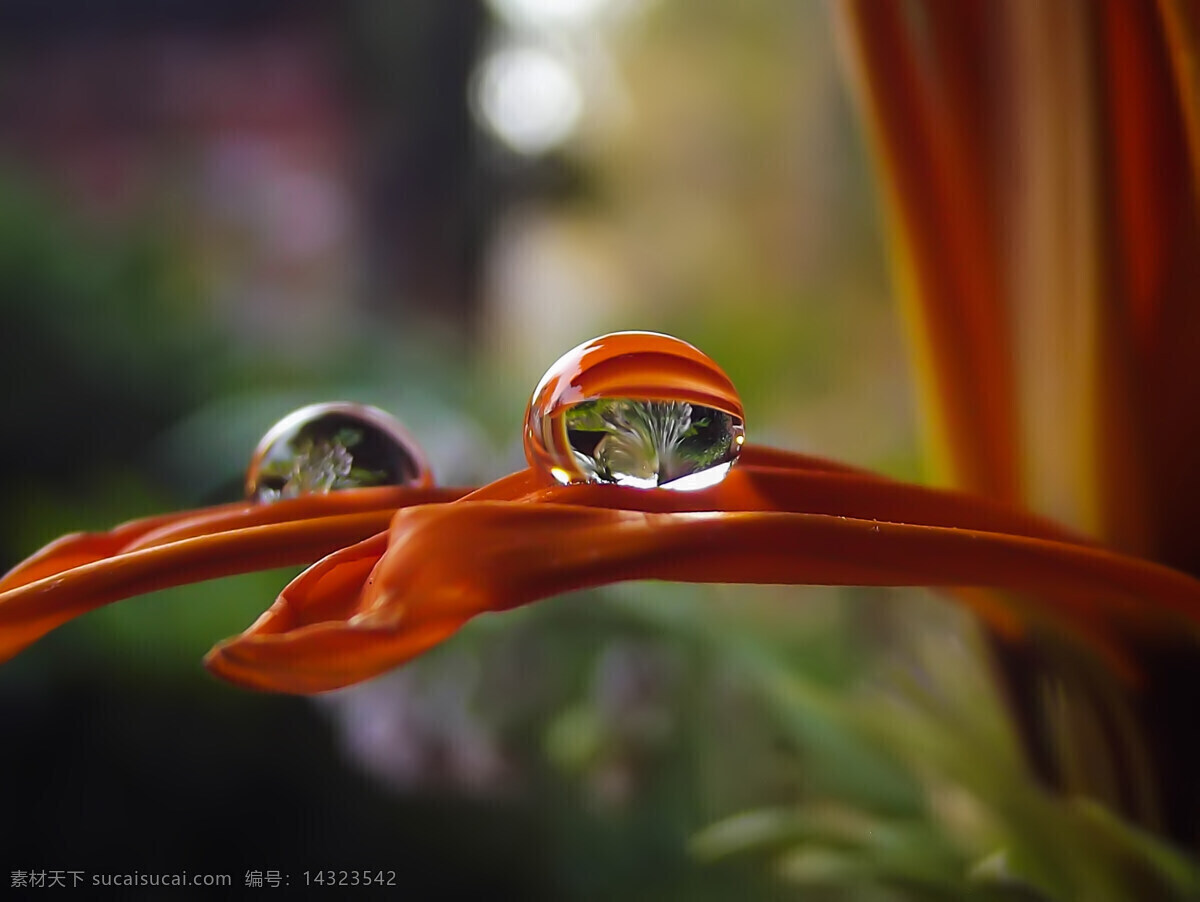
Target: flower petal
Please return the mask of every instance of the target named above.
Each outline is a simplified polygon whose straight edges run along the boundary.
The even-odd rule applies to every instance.
[[[984,151],[994,126],[983,119],[990,99],[988,69],[970,49],[973,45],[964,37],[994,34],[996,12],[986,4],[940,3],[936,15],[918,5],[850,0],[834,7],[877,157],[887,209],[898,291],[912,338],[938,472],[961,487],[1013,503],[1019,496],[1019,472],[1011,437],[1016,434],[1012,347],[999,242],[1001,193],[995,189],[995,159]]]
[[[460,503],[482,500],[567,504],[656,513],[711,511],[786,511],[972,529],[1081,542],[1059,526],[1024,512],[971,496],[904,484],[828,461],[747,444],[741,463],[717,486],[697,492],[661,492],[609,485],[587,484],[546,487],[529,469],[504,478],[460,499]],[[277,606],[289,613],[278,620],[292,628],[351,616],[364,582],[374,563],[386,549],[386,537],[380,535],[327,556],[296,579],[280,597]],[[769,466],[745,461],[768,461]]]
[[[378,487],[311,495],[265,504],[238,502],[201,509],[170,513],[132,520],[104,532],[82,532],[65,535],[48,544],[0,577],[0,592],[121,553],[194,536],[208,535],[230,530],[312,518],[360,512],[394,510],[404,505],[454,500],[466,493],[466,489],[439,489],[395,487]]]
[[[653,512],[724,511],[780,511],[822,514],[918,525],[953,527],[1086,543],[1084,539],[1045,519],[1022,510],[971,495],[898,482],[875,475],[846,471],[778,468],[738,464],[721,483],[709,489],[693,492],[647,491],[619,486],[586,484],[542,488],[527,495],[523,500]]]
[[[325,554],[380,531],[400,504],[449,500],[462,494],[463,490],[387,488],[352,490],[279,502],[271,505],[229,505],[133,521],[105,533],[79,533],[57,540],[7,574],[0,584],[0,662],[7,659],[69,619],[108,603],[158,589],[233,574],[310,562]]]
[[[385,672],[427,650],[452,635],[461,624],[455,621],[434,621],[409,630],[375,629],[361,626],[350,629],[339,623],[325,623],[307,627],[284,636],[271,634],[242,636],[219,644],[207,654],[204,664],[211,672],[232,683],[249,689],[304,694],[312,694],[348,686]]]
[[[0,577],[0,591],[10,589],[78,566],[109,557],[120,552],[125,546],[147,534],[190,520],[198,514],[194,511],[182,511],[130,521],[105,532],[80,532],[64,535],[46,545]],[[232,505],[216,509],[223,513],[241,505]]]
[[[1068,625],[1129,677],[1134,674],[1120,652],[1122,634],[1200,621],[1200,583],[1172,570],[1100,549],[1037,517],[969,496],[917,487],[852,472],[740,465],[717,487],[693,493],[648,491],[594,484],[528,489],[533,479],[519,473],[453,504],[413,507],[397,512],[390,531],[328,556],[292,582],[267,614],[243,634],[217,646],[205,662],[212,672],[242,685],[288,692],[327,691],[374,676],[427,649],[479,613],[502,610],[573,589],[638,578],[682,581],[846,585],[916,585],[1005,588],[1053,600],[1046,618]],[[1034,613],[1017,598],[1008,598],[1006,613],[1024,619]]]

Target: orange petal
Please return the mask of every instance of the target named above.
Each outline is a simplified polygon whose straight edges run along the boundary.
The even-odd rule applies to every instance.
[[[106,533],[78,533],[55,541],[7,574],[0,586],[0,661],[5,660],[65,621],[107,603],[163,588],[232,574],[306,563],[383,529],[397,507],[404,504],[454,500],[467,490],[390,487],[350,490],[281,501],[270,505],[234,504],[131,521]]]
[[[567,504],[662,513],[696,511],[791,511],[939,526],[957,527],[1082,542],[1054,524],[1027,513],[967,495],[912,486],[815,458],[748,445],[742,462],[717,487],[695,492],[652,491],[608,485],[589,484],[546,487],[531,470],[521,471],[465,496],[461,501],[492,500]],[[387,546],[382,534],[327,556],[291,583],[268,614],[272,633],[333,619],[348,619],[354,612],[364,581]],[[750,464],[744,460],[769,462],[770,466]],[[262,621],[254,629],[267,630]]]
[[[660,512],[707,511],[794,511],[978,529],[1069,540],[1070,535],[1054,525],[1026,513],[968,496],[907,485],[821,459],[747,444],[741,462],[720,485],[700,492],[651,491],[596,484],[546,487],[529,469],[501,479],[461,500],[460,505],[477,500],[565,503],[593,507]],[[212,672],[249,686],[251,661],[237,652],[245,642],[254,645],[261,667],[269,654],[276,688],[310,692],[316,678],[309,670],[314,666],[328,675],[330,665],[310,636],[338,634],[342,630],[371,633],[375,644],[389,643],[379,631],[380,619],[395,619],[397,611],[373,594],[376,579],[394,585],[396,572],[384,576],[376,563],[388,545],[383,535],[335,552],[313,566],[289,585],[269,611],[242,636],[221,644],[206,661]],[[401,662],[384,654],[381,659],[358,654],[360,680],[376,674],[372,661],[382,660],[384,670]],[[455,628],[467,618],[456,615],[438,628]],[[528,552],[529,546],[512,549],[516,557]],[[292,646],[286,633],[304,641]],[[337,671],[345,677],[348,665],[339,664]],[[1004,623],[1007,632],[1013,633],[1012,622]],[[406,657],[417,652],[408,644]],[[314,653],[321,665],[308,660]],[[296,677],[286,678],[290,667]]]
[[[210,669],[241,684],[283,691],[311,692],[337,688],[376,675],[426,649],[481,612],[502,610],[574,589],[633,579],[784,584],[980,586],[1015,590],[1049,599],[1046,616],[1104,644],[1126,631],[1200,624],[1200,582],[1168,569],[1086,545],[973,530],[891,523],[829,515],[768,512],[647,513],[557,503],[466,502],[409,508],[396,514],[388,539],[388,552],[370,569],[370,552],[357,556],[357,574],[341,566],[317,565],[321,572],[288,588],[272,615],[215,649],[208,661]],[[350,586],[371,571],[356,599],[351,599]],[[310,621],[316,612],[339,620]],[[342,570],[336,585],[321,582]],[[338,599],[331,606],[325,587]]]
[[[1196,199],[1200,203],[1200,10],[1192,0],[1158,0],[1158,6],[1163,22],[1170,50],[1169,56],[1172,64],[1187,135],[1189,154],[1193,174],[1192,183]]]
[[[303,520],[233,530],[171,542],[93,562],[0,593],[0,661],[6,660],[62,623],[104,604],[164,588],[228,575],[304,563],[377,531],[391,514],[384,511]]]
[[[452,635],[461,625],[456,621],[438,621],[400,632],[361,626],[351,628],[339,623],[315,624],[287,634],[248,634],[220,643],[209,652],[204,663],[211,672],[230,682],[248,689],[305,694],[311,694],[348,686],[385,672],[427,650]]]
[[[325,622],[349,620],[355,613],[355,607],[364,585],[388,547],[388,532],[384,530],[364,540],[330,554],[308,568],[287,586],[272,605],[250,629],[258,635],[282,633]]]
[[[834,6],[880,169],[898,289],[912,338],[939,468],[961,487],[1010,502],[1019,498],[1019,475],[1011,437],[1016,434],[1012,344],[1008,328],[1002,248],[998,242],[1001,192],[996,189],[995,161],[985,148],[996,126],[984,120],[991,100],[988,59],[974,52],[973,37],[996,33],[996,7],[959,2],[920,5],[851,0]]]
[[[545,482],[537,472],[530,468],[527,468],[495,481],[472,492],[464,497],[474,500],[511,500],[524,496]]]
[[[197,511],[182,511],[129,521],[106,532],[80,532],[64,535],[49,543],[0,577],[0,590],[5,590],[94,561],[106,558],[121,551],[126,545],[151,532],[196,517]],[[243,505],[229,505],[211,510],[222,512],[238,508]]]
[[[0,592],[120,553],[191,537],[268,524],[369,511],[393,511],[401,506],[454,500],[470,490],[451,488],[440,489],[389,487],[347,490],[312,495],[265,504],[238,502],[201,509],[157,515],[127,522],[105,532],[79,532],[60,537],[27,558],[0,578]]]
[[[782,511],[823,514],[900,523],[963,528],[1085,543],[1084,539],[1050,521],[1016,508],[966,494],[892,481],[876,475],[849,471],[763,467],[739,463],[718,486],[695,492],[653,491],[609,485],[589,484],[543,487],[525,496],[523,500],[663,513],[694,511]]]
[[[805,583],[829,585],[982,586],[1034,593],[1055,599],[1048,612],[1071,618],[1118,619],[1145,626],[1154,610],[1200,623],[1200,582],[1170,569],[1086,545],[964,529],[890,523],[836,516],[774,512],[711,512],[659,514],[552,504],[516,505],[489,502],[411,508],[397,514],[390,535],[390,545],[360,603],[360,613],[385,612],[400,623],[513,607],[558,592],[629,579],[664,579],[692,582]]]
[[[277,501],[269,504],[250,504],[211,509],[191,518],[168,524],[147,533],[125,546],[122,550],[129,551],[180,540],[185,538],[262,525],[359,513],[378,512],[392,512],[404,506],[453,501],[469,492],[467,488],[425,488],[390,486],[344,490]]]
[[[388,532],[383,532],[327,556],[295,579],[268,610],[244,634],[218,644],[205,656],[205,665],[212,673],[242,687],[266,691],[313,693],[349,685],[385,671],[435,645],[457,630],[461,621],[434,623],[398,634],[392,628],[371,626],[370,619],[355,613],[359,596],[388,545]]]
[[[877,478],[884,478],[877,474],[836,461],[753,443],[748,442],[743,445],[739,458],[738,467],[748,466],[790,469],[818,470],[853,473],[865,476],[873,476]]]

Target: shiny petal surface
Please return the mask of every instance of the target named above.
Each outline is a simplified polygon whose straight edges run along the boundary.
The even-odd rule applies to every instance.
[[[1200,582],[1168,569],[1085,545],[975,530],[890,523],[831,515],[778,512],[679,512],[663,514],[549,503],[478,502],[410,508],[397,514],[388,537],[388,550],[375,567],[368,567],[378,538],[356,558],[318,565],[317,576],[302,575],[271,612],[243,636],[220,645],[206,661],[212,672],[244,685],[295,692],[331,689],[373,676],[417,654],[480,613],[503,610],[574,589],[636,579],[777,584],[982,586],[1015,590],[1047,599],[1044,616],[1061,624],[1080,624],[1090,633],[1097,622],[1117,630],[1153,628],[1144,600],[1154,598],[1159,615],[1157,627],[1200,624]]]
[[[1052,600],[1043,613],[1048,620],[1067,625],[1121,669],[1120,634],[1131,629],[1154,629],[1200,618],[1200,583],[1168,569],[1100,549],[1049,522],[1019,510],[966,495],[904,484],[812,459],[746,447],[747,458],[718,486],[689,494],[590,484],[544,487],[532,472],[515,473],[452,504],[414,507],[398,512],[389,531],[329,555],[295,580],[261,619],[242,635],[217,646],[205,661],[215,674],[247,687],[292,692],[331,690],[381,673],[436,644],[478,613],[508,609],[562,592],[624,580],[661,579],[695,582],[784,583],[838,585],[916,585],[1005,588]],[[1022,620],[1031,611],[1005,609],[992,613]],[[1149,616],[1145,600],[1153,598],[1163,617]]]
[[[105,533],[79,533],[58,539],[8,573],[0,583],[0,661],[6,660],[62,623],[102,605],[155,590],[238,573],[307,563],[383,529],[401,504],[448,501],[462,494],[464,490],[383,488],[344,491],[263,505],[235,504],[132,521]]]

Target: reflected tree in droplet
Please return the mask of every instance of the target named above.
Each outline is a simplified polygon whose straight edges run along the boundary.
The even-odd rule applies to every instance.
[[[266,502],[345,489],[393,485],[424,487],[432,484],[432,476],[423,452],[401,423],[379,408],[346,402],[331,402],[306,406],[288,414],[267,431],[254,453],[246,475],[246,497],[252,501]]]

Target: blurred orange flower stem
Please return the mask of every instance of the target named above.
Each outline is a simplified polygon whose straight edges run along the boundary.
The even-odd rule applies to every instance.
[[[872,140],[884,193],[898,289],[913,341],[938,477],[958,487],[1026,505],[1120,549],[1200,574],[1200,470],[1195,465],[1200,427],[1200,13],[1191,0],[1088,0],[985,2],[979,0],[846,1],[837,5],[839,31]],[[1141,646],[1139,667],[1152,675],[1139,695],[1123,700],[1087,665],[1042,642],[999,646],[999,656],[1035,763],[1058,783],[1092,793],[1191,844],[1200,837],[1200,782],[1192,775],[1200,744],[1190,689],[1200,677],[1197,647],[1182,638],[1176,648],[1157,640]]]
[[[932,72],[931,56],[907,37],[910,28],[903,3],[865,3],[842,6],[857,51],[855,75],[868,104],[868,126],[882,171],[899,298],[905,307],[921,385],[939,403],[928,406],[932,452],[939,468],[956,484],[1008,502],[1018,498],[1018,477],[1011,446],[1015,417],[1011,346],[998,261],[994,256],[997,204],[986,123],[973,99],[979,93],[981,76],[968,57],[971,49],[955,37],[954,30],[982,28],[979,12],[969,13],[970,4],[945,4],[950,15],[927,23],[931,28],[921,36],[940,51],[936,61],[948,71]]]

